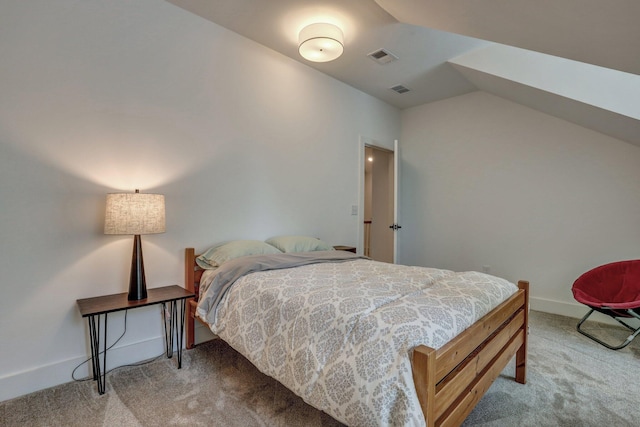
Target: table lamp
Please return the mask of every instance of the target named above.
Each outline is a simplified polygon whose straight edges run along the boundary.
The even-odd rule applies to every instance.
[[[165,206],[164,195],[154,194],[144,194],[135,189],[135,193],[112,193],[107,195],[105,217],[104,234],[129,235],[134,235],[134,240],[131,267],[128,300],[133,301],[147,299],[147,293],[140,234],[155,234],[165,232]]]

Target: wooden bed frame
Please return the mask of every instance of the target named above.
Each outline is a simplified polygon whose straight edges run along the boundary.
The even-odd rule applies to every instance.
[[[462,423],[512,358],[516,356],[515,379],[518,383],[525,384],[526,377],[529,292],[529,281],[518,281],[519,289],[516,293],[440,349],[436,350],[425,346],[418,346],[413,353],[413,376],[419,400],[423,411],[427,426],[458,426]],[[198,287],[202,271],[195,262],[196,255],[193,248],[185,248],[185,281],[186,289],[198,295]],[[190,299],[187,306],[186,348],[194,348],[195,309],[198,301]]]

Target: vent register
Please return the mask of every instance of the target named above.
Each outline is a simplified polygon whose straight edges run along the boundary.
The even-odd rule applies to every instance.
[[[390,88],[390,89],[400,94],[402,94],[410,91],[411,90],[402,85],[397,85]]]
[[[376,62],[380,64],[386,64],[394,61],[398,59],[394,54],[384,49],[379,49],[366,55]]]
[[[394,61],[398,60],[398,57],[389,51],[385,49],[379,49],[375,51],[368,54],[367,56],[377,63],[383,65],[387,64]],[[392,90],[399,94],[403,94],[411,90],[403,85],[396,85],[390,88]]]

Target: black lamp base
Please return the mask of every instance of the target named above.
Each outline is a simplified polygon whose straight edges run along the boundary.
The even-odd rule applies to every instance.
[[[145,277],[140,235],[135,235],[133,249],[128,297],[128,301],[135,301],[145,299],[147,298],[147,293]]]

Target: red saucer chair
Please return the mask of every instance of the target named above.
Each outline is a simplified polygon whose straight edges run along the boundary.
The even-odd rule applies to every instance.
[[[630,260],[606,264],[595,268],[581,275],[573,284],[572,291],[575,299],[579,302],[588,306],[590,310],[577,325],[577,331],[608,348],[615,350],[627,347],[640,332],[640,327],[636,329],[624,322],[621,318],[635,318],[640,320],[640,260]],[[617,346],[611,345],[582,330],[581,326],[594,311],[608,315],[633,332],[623,343]]]

